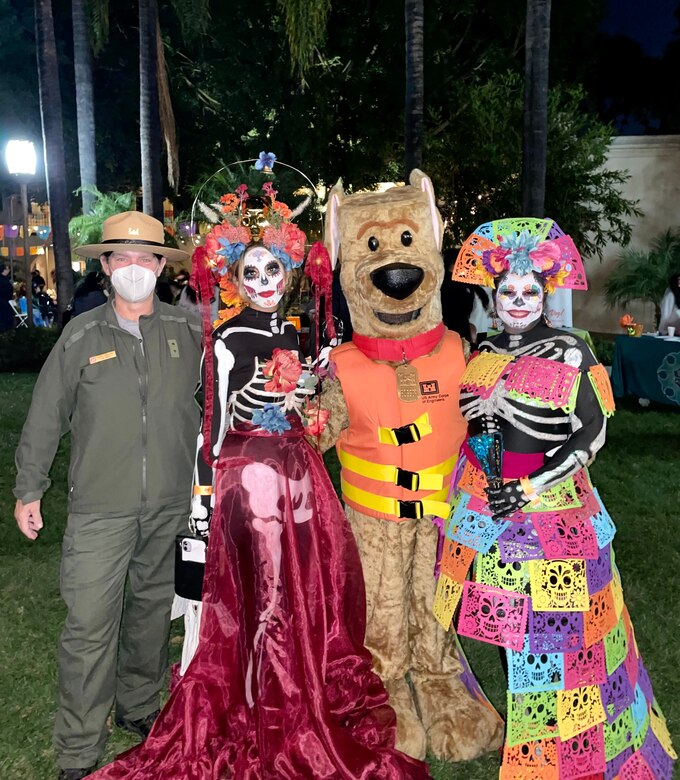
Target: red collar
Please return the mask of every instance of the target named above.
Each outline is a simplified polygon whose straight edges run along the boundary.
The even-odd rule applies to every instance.
[[[362,353],[372,360],[395,362],[410,361],[432,352],[442,339],[445,331],[444,323],[440,322],[435,328],[412,338],[402,340],[382,338],[376,338],[360,335],[355,332],[352,337],[352,341]]]

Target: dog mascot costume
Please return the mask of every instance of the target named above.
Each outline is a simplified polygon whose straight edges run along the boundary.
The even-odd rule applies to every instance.
[[[466,365],[461,339],[442,324],[440,290],[444,269],[440,253],[443,228],[429,177],[414,169],[408,186],[344,197],[341,181],[330,191],[324,235],[333,262],[341,261],[340,281],[348,303],[354,333],[352,341],[332,350],[336,378],[326,382],[321,403],[331,414],[320,443],[325,450],[335,444],[342,468],[342,497],[360,552],[367,591],[367,647],[372,651],[375,668],[385,683],[398,719],[398,747],[413,757],[423,758],[428,748],[439,759],[468,760],[501,744],[503,724],[474,681],[458,645],[450,642],[431,613],[436,586],[433,574],[437,554],[438,526],[449,515],[448,490],[466,427],[458,407],[458,383]]]

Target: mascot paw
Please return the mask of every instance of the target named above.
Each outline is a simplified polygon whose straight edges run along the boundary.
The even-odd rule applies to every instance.
[[[451,761],[465,761],[474,759],[489,751],[498,749],[503,742],[504,726],[503,721],[491,706],[475,699],[458,679],[449,677],[425,679],[415,678],[416,693],[427,735],[428,748],[436,758]]]
[[[419,718],[409,685],[405,679],[384,681],[389,695],[389,703],[395,711],[397,718],[397,731],[396,748],[405,754],[422,761],[426,756],[427,743],[425,729]]]

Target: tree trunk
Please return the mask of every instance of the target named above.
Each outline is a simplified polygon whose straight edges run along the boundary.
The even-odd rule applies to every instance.
[[[82,192],[83,215],[91,213],[95,198],[94,194],[85,191],[85,187],[97,187],[96,167],[95,120],[93,92],[93,59],[89,36],[89,29],[84,0],[72,0],[72,15],[74,50],[74,61],[80,177]]]
[[[406,62],[405,119],[404,139],[405,155],[405,180],[408,181],[409,174],[413,169],[422,167],[423,145],[424,66],[424,0],[405,0]]]
[[[73,280],[70,245],[68,231],[69,207],[65,165],[62,108],[51,0],[35,0],[36,49],[38,68],[39,96],[42,125],[45,168],[52,229],[56,275],[58,312],[61,316],[73,297]],[[28,284],[28,294],[30,294],[30,278]]]
[[[527,0],[526,34],[525,43],[525,80],[522,185],[523,214],[527,216],[544,217],[547,146],[547,124],[551,0]]]
[[[156,36],[158,13],[157,0],[139,0],[140,98],[140,137],[143,201],[143,212],[163,221],[163,198],[161,168],[161,130],[159,104],[157,48]]]

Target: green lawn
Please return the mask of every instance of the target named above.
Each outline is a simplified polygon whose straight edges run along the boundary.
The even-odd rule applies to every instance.
[[[65,612],[58,593],[59,552],[66,508],[67,445],[61,445],[52,473],[55,484],[44,499],[43,512],[46,527],[38,541],[32,544],[19,535],[13,519],[14,452],[35,377],[31,375],[0,374],[0,471],[3,475],[0,505],[5,522],[0,525],[0,692],[0,780],[50,780],[56,773],[51,741],[56,685],[55,646]],[[638,643],[650,671],[658,701],[665,712],[676,746],[680,745],[680,702],[677,695],[680,665],[680,625],[680,550],[678,533],[680,498],[680,413],[660,407],[642,410],[631,404],[620,410],[610,423],[608,444],[592,469],[593,478],[618,527],[615,548],[628,606],[637,632]],[[503,711],[504,687],[496,648],[465,641],[465,648],[475,671],[492,701]],[[494,755],[467,765],[433,764],[433,776],[441,780],[489,780],[497,776],[498,760]],[[107,759],[135,743],[134,739],[115,728],[108,744]],[[173,636],[173,652],[177,654],[181,640]]]

